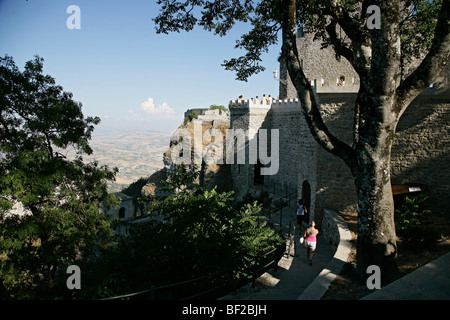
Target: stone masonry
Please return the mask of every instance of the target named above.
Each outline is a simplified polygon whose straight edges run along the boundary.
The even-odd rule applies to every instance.
[[[258,137],[258,129],[277,129],[279,133],[279,168],[276,174],[263,176],[263,183],[267,188],[274,187],[276,192],[284,189],[297,190],[298,195],[302,193],[301,187],[305,181],[310,185],[312,190],[316,190],[316,169],[317,145],[309,131],[298,99],[276,100],[267,105],[255,104],[247,100],[243,101],[231,101],[229,106],[230,112],[230,129],[241,129],[251,135],[245,144],[246,152],[246,165],[235,165],[231,167],[233,185],[238,197],[243,197],[247,192],[256,193],[254,178],[256,169],[254,164],[248,162],[248,155],[251,151],[249,141]],[[311,193],[311,211],[314,212],[315,200],[315,193]],[[273,148],[268,137],[268,153],[273,152]],[[252,136],[251,131],[257,134]]]
[[[310,212],[320,222],[324,208],[342,212],[356,211],[357,199],[353,179],[349,169],[342,160],[321,148],[313,138],[304,119],[300,103],[297,99],[297,94],[288,76],[284,63],[280,62],[280,96],[284,100],[274,100],[270,105],[255,105],[248,101],[231,101],[229,105],[230,113],[230,128],[239,128],[244,130],[279,129],[279,170],[274,176],[264,176],[264,185],[276,182],[279,187],[285,184],[294,185],[297,190],[297,198],[305,195],[303,188],[307,184],[311,188],[310,203]],[[398,125],[391,156],[391,180],[393,184],[420,184],[433,201],[432,211],[443,214],[448,218],[450,214],[448,207],[450,148],[449,138],[450,118],[450,106],[449,67],[432,87],[426,90],[414,100],[403,115]],[[306,76],[310,79],[320,103],[322,115],[325,123],[333,134],[349,144],[352,139],[353,109],[359,86],[359,78],[348,62],[343,58],[337,62],[332,48],[320,49],[320,43],[312,41],[311,34],[297,39],[297,44]],[[255,164],[232,166],[233,186],[239,197],[248,192],[256,192],[255,183]],[[337,85],[342,76],[345,80],[345,85]]]

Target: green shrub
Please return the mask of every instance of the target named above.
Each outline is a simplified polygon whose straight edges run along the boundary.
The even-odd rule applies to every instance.
[[[137,226],[131,229],[129,237],[124,237],[119,244],[102,253],[90,269],[92,276],[88,279],[84,278],[84,295],[76,298],[90,299],[117,295],[144,290],[153,286],[158,287],[200,277],[222,271],[220,278],[215,278],[213,283],[204,283],[194,289],[189,285],[158,293],[158,298],[177,299],[198,293],[212,286],[233,288],[253,276],[254,265],[259,265],[259,257],[274,249],[282,246],[285,242],[281,234],[273,230],[261,214],[261,205],[256,202],[246,204],[236,208],[232,206],[232,192],[219,193],[216,189],[208,190],[193,183],[198,175],[198,171],[192,168],[187,170],[181,166],[176,174],[169,174],[169,179],[163,183],[168,196],[155,201],[149,209],[154,213],[158,213],[162,218],[150,224]]]
[[[225,113],[227,115],[229,115],[229,109],[222,105],[211,105],[210,107],[210,111],[211,110],[219,109],[220,110],[220,114]]]
[[[395,212],[395,223],[397,236],[401,238],[405,244],[414,245],[430,243],[436,241],[438,238],[438,234],[431,224],[425,222],[425,218],[432,212],[427,209],[429,205],[429,197],[424,194],[419,194],[421,195],[411,197],[405,196],[404,203]]]
[[[272,199],[267,191],[263,191],[258,195],[260,196],[256,197],[252,195],[248,192],[243,198],[241,202],[239,202],[238,206],[240,207],[245,205],[247,204],[254,203],[256,200],[263,208],[267,208],[271,206]]]

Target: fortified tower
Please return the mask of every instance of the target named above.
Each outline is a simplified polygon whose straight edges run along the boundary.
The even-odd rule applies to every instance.
[[[256,104],[249,100],[234,100],[229,102],[230,116],[230,129],[245,131],[247,138],[245,144],[245,164],[238,164],[231,166],[233,186],[238,198],[244,197],[247,192],[256,196],[261,190],[266,190],[273,194],[286,197],[296,198],[299,192],[304,194],[305,201],[313,212],[315,204],[315,193],[310,193],[311,187],[315,187],[316,162],[311,160],[316,158],[317,146],[306,124],[299,99],[270,100],[267,104]],[[265,164],[260,159],[261,152],[271,154],[278,153],[279,164],[275,174],[261,175],[261,168],[274,165],[273,163]],[[261,129],[267,131],[267,150],[261,150]],[[272,139],[275,134],[278,134],[278,141]],[[251,161],[251,155],[259,155],[253,158],[256,161]],[[299,184],[305,187],[299,189]]]
[[[349,62],[344,57],[337,61],[333,48],[327,48],[321,49],[321,45],[320,41],[313,41],[314,35],[299,31],[297,34],[297,48],[299,53],[301,66],[305,75],[311,82],[311,84],[317,93],[354,93],[359,91],[359,77]],[[279,96],[289,98],[297,98],[297,93],[292,83],[287,71],[286,64],[281,60],[280,67],[280,79]]]
[[[279,130],[279,168],[277,174],[261,177],[257,174],[262,164],[257,162],[231,166],[233,186],[240,198],[248,192],[256,195],[263,187],[273,193],[287,194],[294,191],[297,198],[303,198],[313,218],[320,222],[325,207],[340,212],[357,212],[357,198],[353,180],[350,170],[341,159],[327,152],[314,140],[306,123],[296,91],[290,80],[284,62],[280,61],[280,97],[284,100],[276,100],[266,105],[254,104],[249,101],[230,101],[230,128],[254,132],[244,147],[248,153],[258,129]],[[449,65],[437,81],[414,100],[400,119],[392,148],[391,165],[391,182],[395,185],[420,185],[430,197],[432,204],[430,210],[444,215],[448,224],[450,217],[447,200],[450,187],[448,174],[442,174],[450,172],[450,97],[449,80]],[[297,45],[305,75],[310,79],[320,104],[320,110],[325,124],[335,136],[348,144],[352,143],[353,118],[354,105],[359,87],[359,77],[345,58],[337,62],[333,48],[321,48],[320,41],[313,41],[313,35],[300,33],[297,40]]]

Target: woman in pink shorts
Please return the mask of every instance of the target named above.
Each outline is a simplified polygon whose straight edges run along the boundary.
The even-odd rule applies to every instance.
[[[312,260],[314,253],[316,249],[317,238],[316,237],[319,232],[318,231],[315,227],[315,222],[311,221],[308,228],[306,230],[304,234],[304,241],[306,249],[306,254],[310,265],[312,265]]]

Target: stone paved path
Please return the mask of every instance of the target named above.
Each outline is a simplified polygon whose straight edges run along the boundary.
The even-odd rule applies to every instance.
[[[257,279],[255,288],[252,288],[250,284],[220,299],[223,300],[296,300],[306,287],[314,280],[330,261],[333,257],[334,251],[322,237],[318,236],[317,250],[314,256],[312,266],[307,262],[305,248],[299,241],[299,236],[295,235],[289,255],[286,255],[279,261],[277,270],[272,269],[265,273]]]

